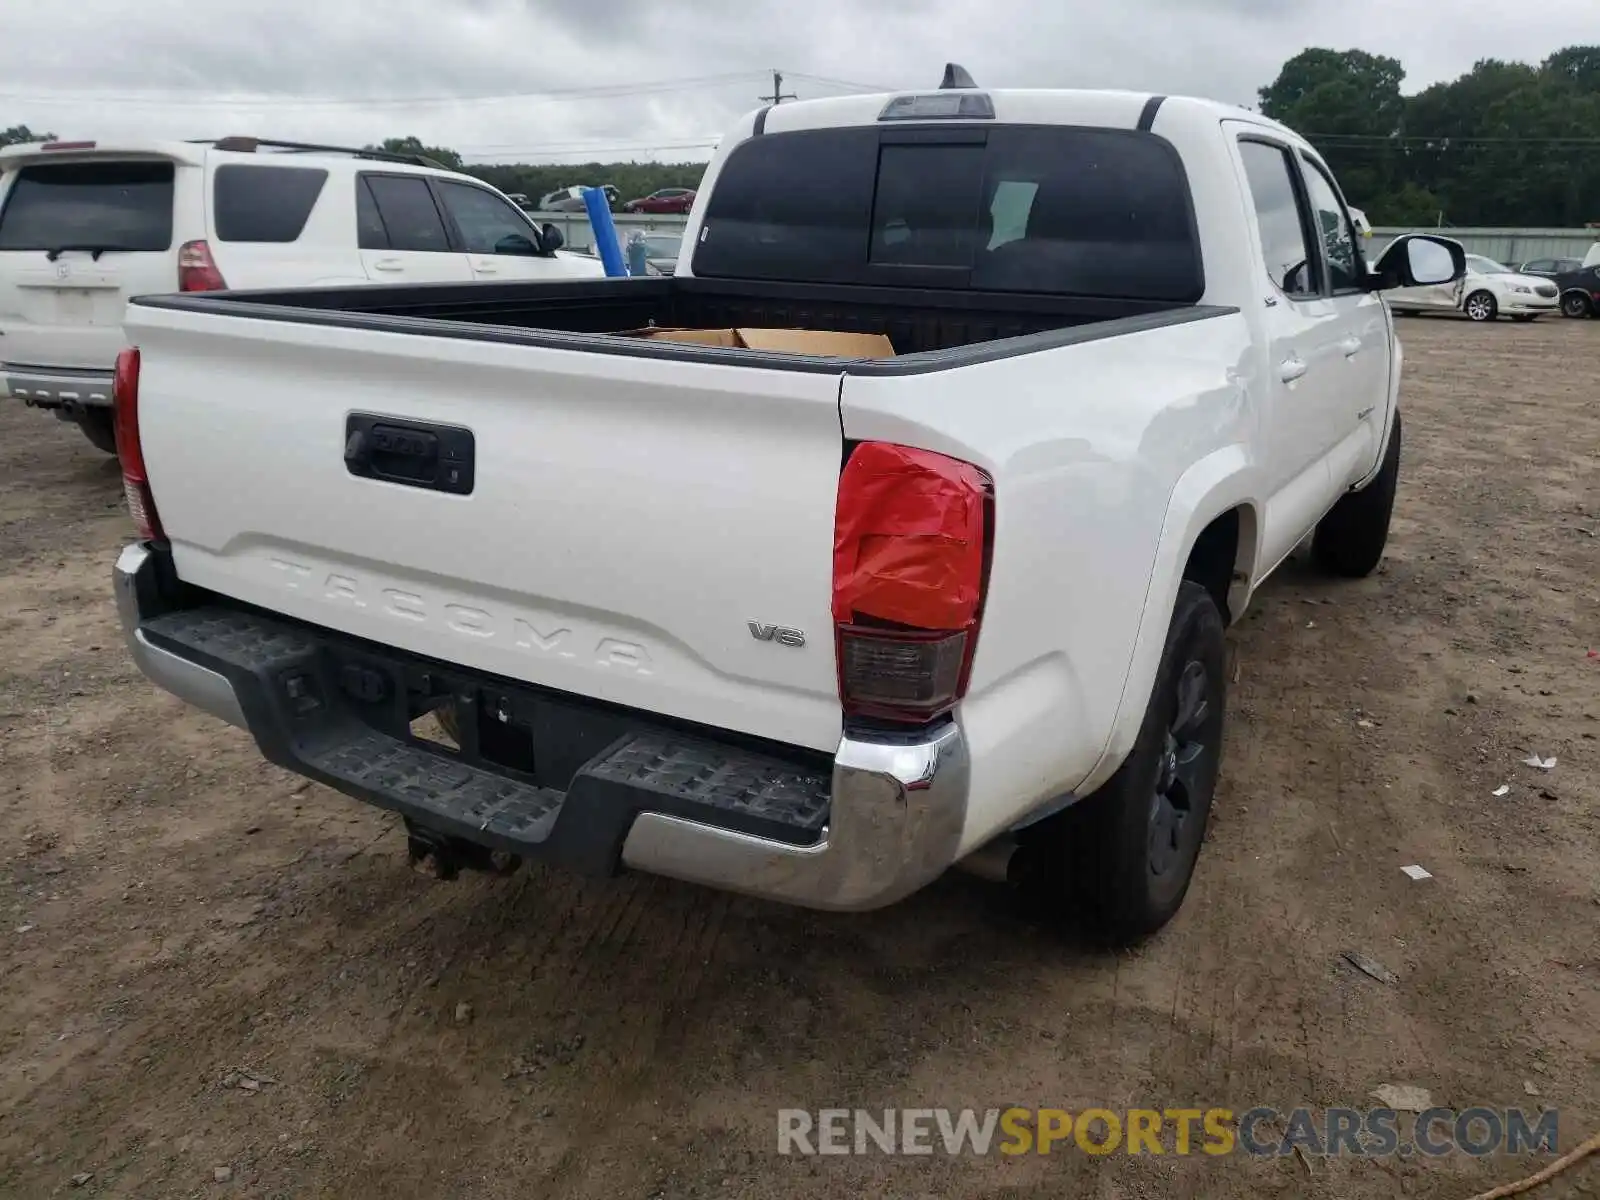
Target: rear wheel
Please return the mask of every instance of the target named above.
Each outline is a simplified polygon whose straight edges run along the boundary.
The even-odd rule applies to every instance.
[[[1593,306],[1589,297],[1580,292],[1570,292],[1562,297],[1560,306],[1562,314],[1569,318],[1583,318],[1592,315]]]
[[[1463,305],[1463,310],[1470,319],[1476,322],[1493,321],[1498,313],[1498,307],[1494,295],[1484,289],[1469,294]]]
[[[98,449],[108,454],[116,455],[117,450],[112,409],[96,407],[82,410],[76,422],[87,439]]]
[[[1364,489],[1344,495],[1316,527],[1313,539],[1313,556],[1320,566],[1334,574],[1355,578],[1370,574],[1381,560],[1386,544],[1397,489],[1401,449],[1401,420],[1397,411],[1383,462],[1378,473]]]
[[[1158,931],[1177,913],[1189,887],[1205,833],[1220,762],[1225,700],[1225,645],[1223,620],[1209,593],[1196,582],[1182,582],[1150,700],[1135,745],[1114,775],[1096,792],[1063,813],[1029,845],[1022,883],[1035,897],[1068,916],[1078,900],[1087,905],[1098,935],[1116,946],[1134,943]]]

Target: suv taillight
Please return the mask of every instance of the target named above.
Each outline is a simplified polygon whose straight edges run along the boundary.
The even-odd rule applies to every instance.
[[[142,541],[160,540],[164,537],[153,499],[143,458],[138,415],[138,392],[140,369],[140,350],[130,347],[120,351],[116,361],[113,385],[113,408],[116,446],[123,476],[125,496],[130,515]]]
[[[980,624],[987,580],[993,508],[992,481],[980,468],[944,455],[889,443],[863,442],[854,449],[841,474],[837,498],[832,601],[841,705],[846,714],[921,724],[951,709],[965,694]]]
[[[185,242],[178,251],[179,292],[194,292],[218,290],[226,290],[227,285],[215,263],[207,241],[202,239]]]

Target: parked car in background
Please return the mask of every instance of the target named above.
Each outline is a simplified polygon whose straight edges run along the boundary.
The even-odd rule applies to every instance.
[[[1553,279],[1558,276],[1582,268],[1582,258],[1544,258],[1524,262],[1517,267],[1519,274],[1536,275]]]
[[[1434,286],[1394,289],[1386,294],[1390,308],[1399,313],[1460,310],[1474,321],[1487,322],[1503,315],[1522,322],[1532,321],[1538,316],[1558,311],[1558,286],[1550,280],[1537,276],[1521,274],[1485,256],[1467,254],[1467,275],[1456,282]]]
[[[0,392],[77,424],[96,447],[113,454],[112,379],[126,301],[134,295],[293,286],[582,277],[604,274],[588,261],[557,254],[563,235],[551,224],[540,229],[499,191],[416,156],[235,137],[213,141],[62,141],[16,145],[0,151]]]
[[[520,208],[526,211],[533,209],[533,204],[529,197],[524,193],[516,192],[518,193],[507,193],[507,198],[509,199]]]
[[[575,185],[562,188],[547,194],[540,200],[539,207],[540,211],[557,212],[586,212],[586,203],[584,199],[585,185]],[[612,184],[599,185],[606,196],[608,207],[615,208],[620,194]]]
[[[1560,310],[1565,317],[1580,318],[1600,315],[1600,265],[1580,265],[1552,277],[1551,281],[1558,289]]]
[[[696,193],[693,189],[679,188],[663,188],[645,197],[628,201],[622,206],[625,213],[686,214],[692,209]]]
[[[641,236],[646,248],[646,260],[651,274],[670,276],[675,274],[677,260],[682,240],[682,234],[646,233]]]

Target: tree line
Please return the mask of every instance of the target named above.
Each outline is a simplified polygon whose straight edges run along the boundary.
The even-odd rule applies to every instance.
[[[1563,48],[1536,66],[1492,59],[1480,60],[1465,74],[1408,96],[1400,92],[1405,73],[1399,60],[1355,50],[1308,49],[1287,60],[1272,84],[1260,89],[1260,111],[1302,133],[1326,158],[1351,203],[1362,208],[1375,225],[1406,225],[1574,227],[1600,222],[1600,49],[1600,45]]]
[[[1260,111],[1303,133],[1327,159],[1349,199],[1377,225],[1531,226],[1574,227],[1600,223],[1600,45],[1562,48],[1537,66],[1485,58],[1459,77],[1403,96],[1404,68],[1398,59],[1360,51],[1308,48],[1285,62],[1273,82],[1259,90]],[[527,194],[531,201],[564,186],[613,184],[624,201],[666,187],[697,187],[705,163],[467,164],[454,149],[427,146],[415,137],[395,137],[367,148],[424,155],[477,177],[506,192]],[[54,137],[15,126],[0,132],[0,145]]]

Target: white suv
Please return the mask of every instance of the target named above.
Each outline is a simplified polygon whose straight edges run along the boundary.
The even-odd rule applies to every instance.
[[[0,387],[11,396],[79,424],[92,443],[114,454],[110,383],[127,299],[133,296],[166,292],[381,283],[600,277],[604,270],[594,258],[559,253],[562,234],[551,224],[539,229],[517,205],[486,184],[416,156],[240,138],[196,142],[59,142],[19,145],[0,150]]]

